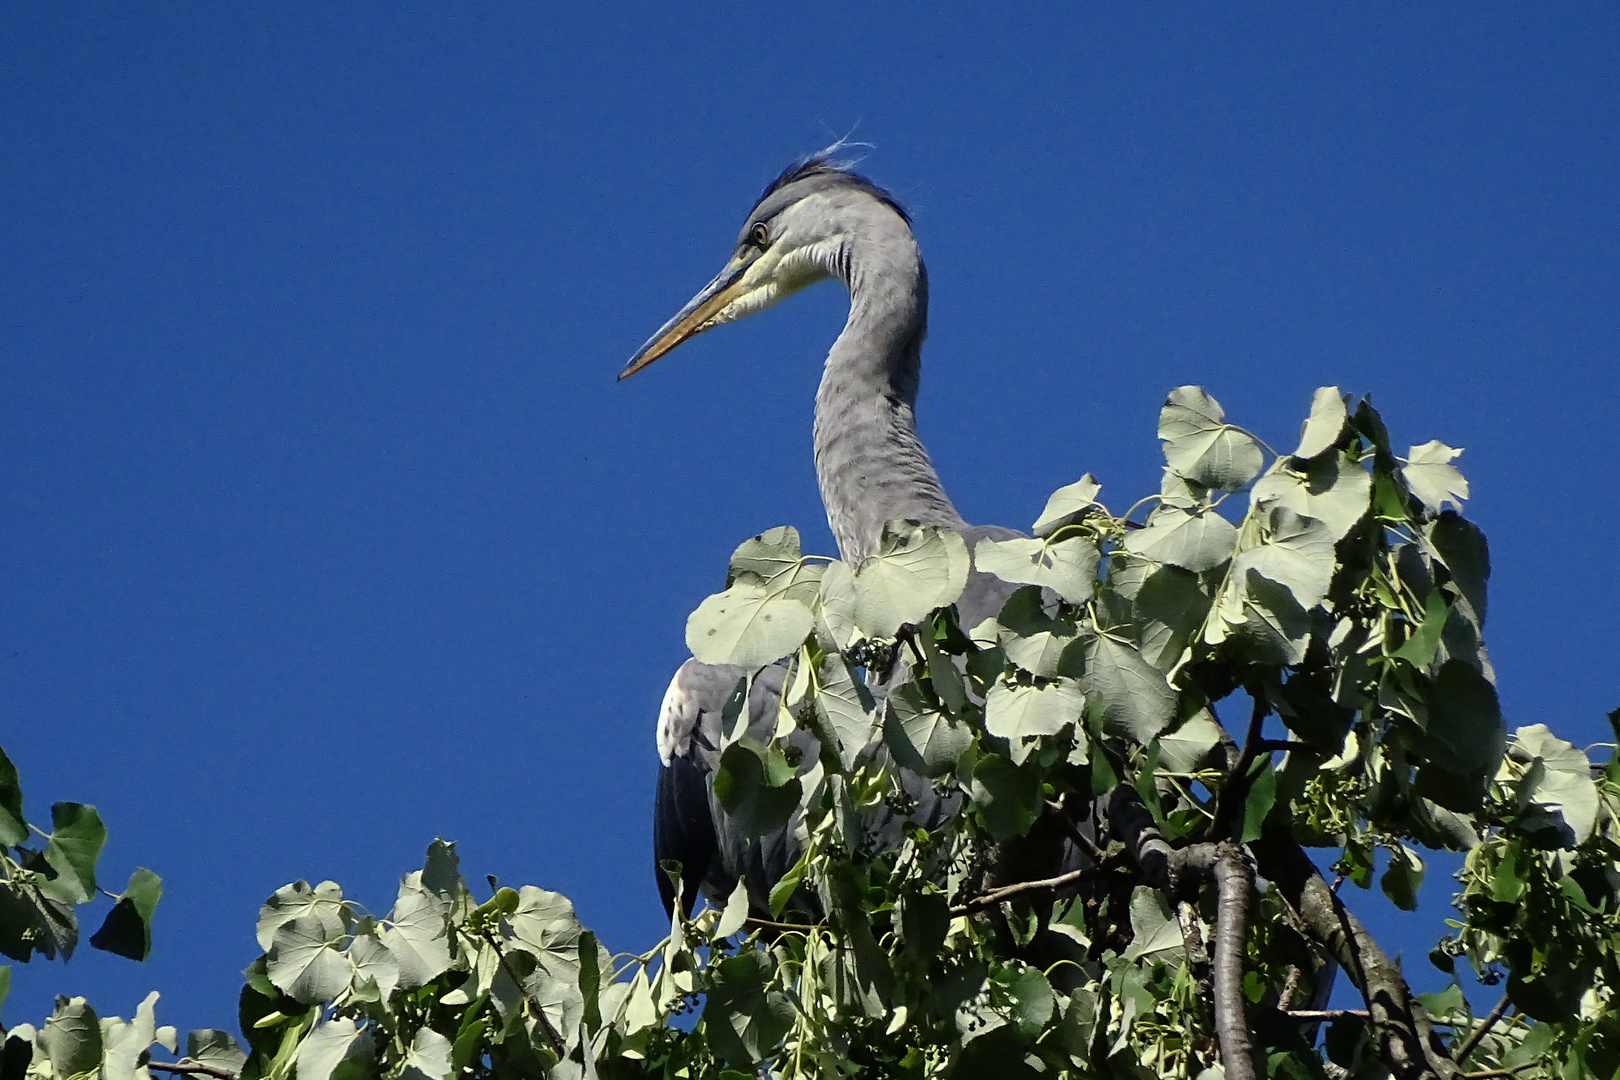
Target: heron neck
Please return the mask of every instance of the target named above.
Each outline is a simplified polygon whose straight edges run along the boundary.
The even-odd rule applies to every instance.
[[[817,396],[814,427],[814,454],[819,484],[831,529],[844,559],[855,562],[877,551],[884,523],[902,517],[957,529],[966,525],[946,495],[916,431],[914,410],[920,371],[920,347],[926,331],[927,277],[908,230],[902,243],[848,244],[834,269],[847,286],[851,300],[848,322],[829,352]]]

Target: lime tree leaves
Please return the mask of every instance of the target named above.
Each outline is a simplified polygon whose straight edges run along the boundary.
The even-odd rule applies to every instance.
[[[95,873],[108,833],[93,805],[63,801],[52,805],[50,831],[26,822],[19,771],[0,749],[0,953],[21,963],[35,956],[70,958],[79,941],[78,906],[91,904],[102,894]],[[161,881],[151,870],[137,868],[123,893],[111,897],[115,903],[89,941],[94,948],[143,961],[151,949],[151,919],[162,892]]]
[[[870,637],[892,637],[902,626],[918,622],[934,610],[954,603],[965,585],[969,568],[969,558],[963,538],[954,531],[899,520],[885,525],[877,554],[866,559],[854,570],[855,622]]]
[[[798,532],[790,526],[769,530],[740,545],[732,556],[727,589],[706,599],[688,620],[686,636],[689,650],[703,663],[756,668],[791,653],[805,638],[815,622],[810,605],[818,591],[821,566],[802,560]]]
[[[756,668],[791,654],[819,623],[835,646],[847,645],[856,631],[866,637],[891,638],[900,628],[954,602],[965,584],[970,562],[964,541],[955,532],[910,521],[894,521],[885,526],[877,552],[852,569],[838,566],[829,575],[825,563],[801,556],[797,531],[791,527],[774,528],[741,545],[732,557],[727,589],[706,599],[687,621],[687,644],[695,657],[705,663]]]
[[[184,1063],[240,1080],[490,1080],[510,1076],[976,1075],[1209,1076],[1221,1065],[1209,980],[1225,907],[1192,869],[1170,884],[1146,867],[1146,843],[1183,857],[1236,847],[1262,874],[1238,948],[1243,1017],[1270,1076],[1391,1073],[1380,1019],[1346,1011],[1317,1048],[1300,1040],[1298,1009],[1340,930],[1322,931],[1267,865],[1267,844],[1333,845],[1348,889],[1379,887],[1401,908],[1414,907],[1432,847],[1466,851],[1455,921],[1430,958],[1505,987],[1510,1006],[1485,1029],[1456,987],[1417,999],[1464,1070],[1483,1075],[1608,1076],[1620,1062],[1613,998],[1620,927],[1620,764],[1599,764],[1540,724],[1506,732],[1482,635],[1490,557],[1482,534],[1457,513],[1468,489],[1447,446],[1432,441],[1397,457],[1376,411],[1328,386],[1316,391],[1292,452],[1276,455],[1198,387],[1180,387],[1163,404],[1158,431],[1166,461],[1158,492],[1115,515],[1091,474],[1052,493],[1027,539],[892,521],[858,565],[804,554],[794,529],[770,529],[736,548],[721,591],[692,614],[687,637],[698,660],[742,667],[717,746],[709,808],[744,865],[701,867],[710,906],[672,915],[668,936],[640,953],[609,954],[557,891],[498,886],[480,903],[462,878],[453,845],[436,841],[381,915],[328,882],[288,884],[265,901],[240,1006],[244,1046],[217,1029],[192,1031]],[[0,944],[11,955],[70,950],[72,905],[98,890],[94,869],[105,835],[91,807],[59,803],[49,831],[26,825],[15,770],[0,756]],[[144,1080],[156,1045],[177,1052],[147,998],[132,1021],[98,1018],[83,999],[63,998],[46,1024],[7,1031],[7,1075]],[[160,882],[138,869],[94,942],[125,955],[146,955]]]
[[[1236,490],[1258,475],[1263,463],[1263,453],[1254,437],[1240,428],[1224,423],[1224,412],[1219,404],[1200,387],[1184,386],[1172,391],[1160,413],[1158,431],[1168,465],[1178,475],[1207,489]]]

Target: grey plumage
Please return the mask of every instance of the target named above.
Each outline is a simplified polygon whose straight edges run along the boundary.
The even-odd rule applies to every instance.
[[[876,551],[884,523],[902,517],[959,531],[970,545],[981,536],[1011,537],[1013,530],[967,524],[950,501],[915,429],[921,346],[927,327],[927,275],[907,216],[892,195],[823,154],[790,166],[765,191],[747,217],[727,267],[636,353],[620,377],[634,373],[696,333],[755,312],[818,280],[843,282],[850,295],[849,317],[827,356],[816,400],[813,442],[817,476],[829,523],[843,559],[854,565]],[[661,766],[655,811],[655,859],[682,861],[685,902],[690,906],[698,887],[712,899],[724,899],[740,875],[747,878],[756,908],[796,857],[790,830],[751,843],[734,833],[708,786],[717,761],[719,714],[743,671],[686,662],[672,680],[658,723]],[[1012,587],[975,571],[958,605],[963,625],[970,627],[998,611]],[[750,731],[767,737],[774,726],[781,669],[767,669],[756,677],[750,703]],[[955,803],[936,796],[927,782],[913,776],[905,783],[920,800],[914,818],[930,828],[954,811]],[[667,909],[673,902],[673,891],[661,871],[657,874]],[[876,825],[898,837],[900,820],[894,819]]]

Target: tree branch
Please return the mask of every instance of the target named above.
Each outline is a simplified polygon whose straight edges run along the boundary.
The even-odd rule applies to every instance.
[[[1343,1018],[1367,1018],[1368,1012],[1364,1009],[1325,1009],[1323,1010],[1283,1010],[1284,1015],[1290,1020],[1311,1023],[1329,1022]]]
[[[1217,889],[1217,923],[1215,933],[1214,982],[1213,990],[1215,1025],[1226,1077],[1230,1080],[1254,1080],[1255,1074],[1241,987],[1248,905],[1253,884],[1248,864],[1241,850],[1234,844],[1223,841],[1217,846],[1212,870]]]
[[[1263,696],[1257,693],[1254,697],[1250,720],[1244,743],[1236,761],[1232,763],[1225,781],[1217,793],[1213,827],[1214,835],[1220,839],[1232,836],[1241,820],[1241,813],[1250,785],[1249,775],[1254,763],[1264,748],[1262,734],[1263,721],[1270,709]]]
[[[1067,885],[1091,878],[1102,876],[1110,872],[1100,867],[1086,867],[1050,878],[1015,883],[992,890],[949,909],[952,916],[962,916],[992,907],[1004,901],[1026,893],[1055,890]]]
[[[1460,1073],[1421,1005],[1416,1001],[1396,964],[1385,954],[1365,927],[1338,900],[1299,845],[1285,834],[1270,829],[1250,847],[1257,859],[1260,873],[1277,887],[1284,900],[1299,913],[1310,935],[1323,945],[1348,973],[1361,993],[1378,1039],[1380,1057],[1397,1080],[1454,1080]]]
[[[531,1014],[535,1016],[545,1039],[561,1061],[567,1057],[566,1045],[545,1014],[543,1007],[528,988],[524,981],[518,977],[509,964],[503,950],[494,934],[486,928],[482,934],[495,952],[501,967],[512,980],[522,995]]]
[[[180,1075],[206,1076],[220,1080],[239,1080],[239,1074],[218,1067],[202,1064],[185,1057],[179,1062],[148,1062],[145,1067],[150,1070],[155,1070]]]
[[[1468,1036],[1454,1056],[1459,1065],[1464,1062],[1490,1030],[1505,1015],[1510,1003],[1508,995],[1504,994],[1482,1021]]]

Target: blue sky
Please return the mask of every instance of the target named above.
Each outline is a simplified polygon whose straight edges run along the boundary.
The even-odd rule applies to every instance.
[[[809,461],[810,408],[821,359],[842,322],[842,293],[824,285],[748,322],[705,335],[626,384],[613,378],[635,347],[718,269],[753,197],[788,160],[847,132],[875,144],[864,166],[913,210],[933,289],[919,425],[950,491],[969,519],[1028,527],[1051,489],[1091,470],[1120,507],[1157,487],[1156,410],[1172,385],[1205,384],[1237,422],[1286,445],[1318,384],[1373,394],[1397,441],[1456,444],[1494,554],[1489,639],[1510,724],[1545,722],[1581,744],[1608,737],[1602,713],[1620,704],[1615,423],[1620,306],[1620,17],[1611,5],[1306,5],[1036,12],[1025,5],[821,4],[768,15],[760,5],[260,5],[10,5],[0,21],[0,741],[19,766],[36,820],[56,798],[95,802],[110,825],[104,884],[145,863],[166,878],[153,959],[143,966],[85,950],[70,964],[16,968],[6,1021],[39,1020],[61,990],[127,1016],[148,988],[163,990],[160,1023],[231,1027],[258,903],[284,881],[332,877],[379,911],[436,834],[458,840],[466,872],[564,890],[611,947],[646,947],[663,924],[649,869],[653,718],[692,607],[716,589],[734,543],[772,524],[797,524],[811,550],[832,551]],[[1439,928],[1439,909],[1420,922],[1376,916],[1415,972]]]

